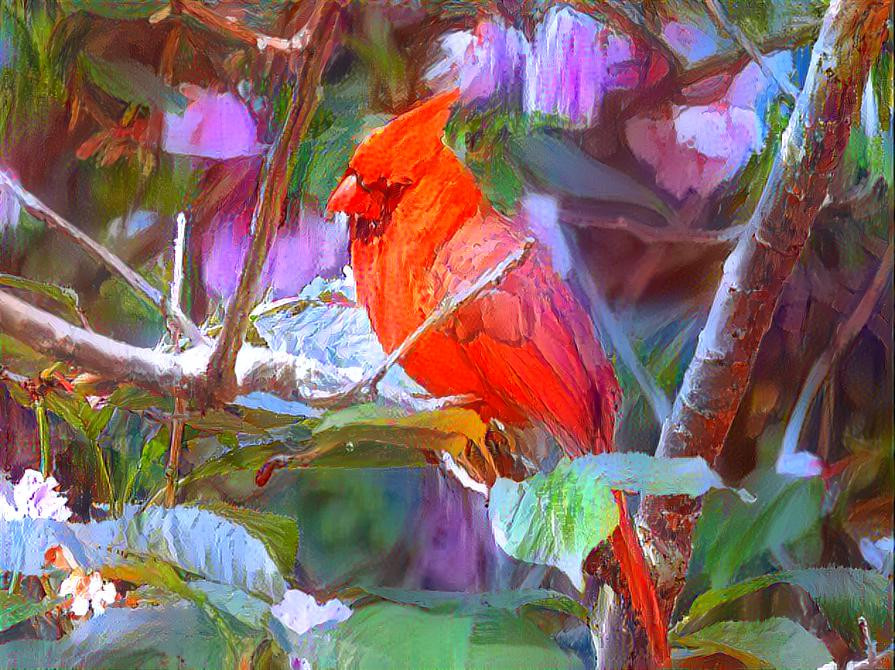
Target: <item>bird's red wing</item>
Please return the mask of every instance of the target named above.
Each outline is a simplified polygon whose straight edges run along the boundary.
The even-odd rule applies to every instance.
[[[509,272],[496,287],[460,309],[447,327],[481,377],[488,405],[515,409],[512,417],[495,413],[497,418],[511,422],[520,414],[545,426],[557,437],[570,455],[606,450],[611,444],[616,406],[620,393],[611,367],[600,349],[588,316],[567,287],[551,268],[548,255],[540,247],[519,267]],[[502,261],[522,243],[522,238],[509,224],[492,214],[463,227],[438,256],[435,275],[436,293],[453,293]]]

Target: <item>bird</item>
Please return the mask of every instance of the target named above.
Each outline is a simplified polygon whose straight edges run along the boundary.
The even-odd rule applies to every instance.
[[[477,184],[475,176],[444,140],[444,129],[459,94],[454,90],[434,95],[375,130],[359,143],[339,184],[328,199],[327,211],[348,216],[351,261],[359,303],[365,307],[375,334],[386,353],[396,350],[448,296],[455,295],[531,240],[525,225],[496,211]],[[435,396],[465,396],[483,419],[508,426],[536,425],[547,430],[570,458],[611,451],[621,391],[611,363],[601,347],[588,313],[552,267],[549,250],[535,243],[526,257],[493,287],[460,306],[437,326],[426,331],[402,357],[403,370]],[[653,657],[660,665],[668,662],[667,633],[644,553],[627,513],[624,493],[615,492],[621,520],[610,541],[625,578],[632,606],[644,625]]]

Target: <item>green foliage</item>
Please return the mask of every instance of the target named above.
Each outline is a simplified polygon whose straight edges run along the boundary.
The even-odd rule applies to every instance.
[[[41,295],[51,299],[63,308],[66,315],[72,322],[80,325],[80,308],[77,294],[70,288],[49,283],[36,281],[0,272],[0,285],[20,289]]]
[[[127,103],[174,112],[181,113],[187,108],[187,98],[177,91],[165,85],[160,78],[147,68],[134,62],[110,62],[94,56],[82,55],[78,63],[92,82],[112,96]]]
[[[61,0],[61,6],[64,11],[72,13],[80,11],[107,18],[125,20],[147,19],[160,10],[168,6],[166,0]]]
[[[749,668],[773,668],[784,669],[817,668],[833,662],[830,653],[822,642],[792,620],[781,618],[773,618],[762,621],[726,621],[710,626],[690,635],[677,638],[675,642],[693,650],[686,657],[708,656],[720,653],[736,659]]]
[[[747,504],[724,491],[711,492],[704,500],[703,511],[693,535],[693,554],[690,571],[691,578],[704,573],[712,588],[722,588],[744,573],[753,561],[769,552],[796,542],[805,542],[807,536],[819,530],[824,483],[819,479],[797,479],[779,475],[769,470],[757,470],[743,481],[743,486],[758,498],[755,504]]]
[[[696,629],[700,618],[717,607],[746,595],[773,585],[783,583],[794,585],[806,591],[815,602],[833,629],[840,633],[856,650],[861,649],[864,642],[857,623],[861,615],[867,620],[873,639],[880,641],[892,638],[891,614],[892,610],[892,595],[891,584],[885,576],[871,571],[837,567],[833,568],[817,568],[779,572],[761,576],[724,588],[711,590],[699,596],[692,604],[686,620],[680,627],[684,631]]]
[[[82,667],[115,669],[124,668],[152,670],[162,667],[176,667],[198,670],[227,667],[227,646],[218,631],[201,609],[189,602],[181,601],[176,604],[131,608],[111,608],[104,614],[81,623],[67,636],[57,641],[37,640],[14,641],[0,645],[0,666],[22,668]]]
[[[314,668],[332,668],[355,667],[370,669],[406,667],[411,660],[414,667],[463,669],[472,668],[571,668],[578,665],[533,623],[500,609],[489,609],[473,614],[433,612],[389,603],[379,603],[356,610],[348,620],[335,630],[315,641],[316,653],[311,657]]]
[[[59,599],[48,598],[38,601],[29,600],[17,594],[12,594],[0,589],[0,632],[3,632],[21,622],[50,611],[61,603]]]

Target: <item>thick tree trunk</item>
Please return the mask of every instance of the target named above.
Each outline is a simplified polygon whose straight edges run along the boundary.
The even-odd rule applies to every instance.
[[[832,0],[812,54],[807,80],[782,138],[782,145],[757,207],[745,231],[727,261],[707,321],[670,416],[664,424],[657,451],[659,457],[703,456],[711,464],[718,456],[745,393],[759,346],[770,325],[783,285],[799,257],[849,139],[852,124],[859,110],[863,85],[886,37],[890,0]],[[700,502],[682,498],[646,498],[637,516],[648,552],[654,560],[665,614],[669,617],[684,581],[691,550],[691,533],[700,513]]]

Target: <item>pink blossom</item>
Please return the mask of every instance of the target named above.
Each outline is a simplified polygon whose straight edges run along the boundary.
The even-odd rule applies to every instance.
[[[258,143],[256,123],[243,103],[231,93],[218,93],[190,85],[184,85],[181,90],[190,101],[183,113],[164,112],[161,147],[166,152],[221,160],[241,156],[258,155],[264,147]]]
[[[763,120],[768,92],[774,88],[755,63],[750,63],[736,76],[720,99],[708,105],[684,106],[669,106],[651,115],[634,117],[626,125],[625,132],[628,143],[635,156],[655,169],[657,184],[680,200],[692,191],[704,197],[712,193],[723,183],[731,179],[764,144],[767,132]],[[783,67],[792,60],[788,53],[781,53],[772,59],[777,67]]]

